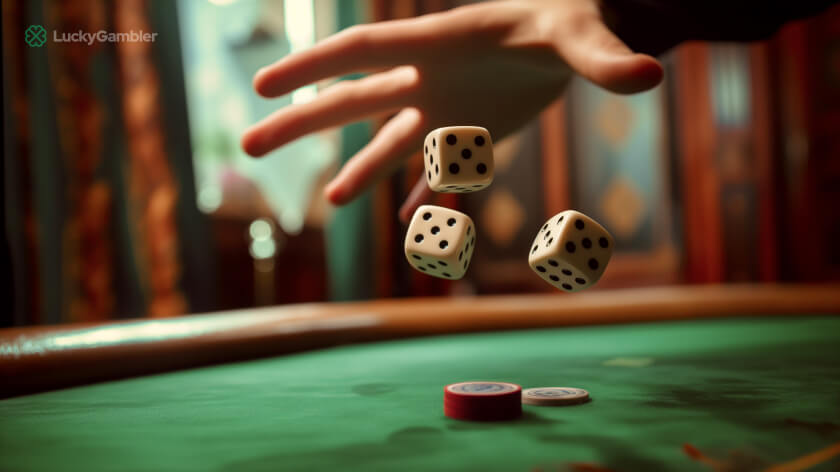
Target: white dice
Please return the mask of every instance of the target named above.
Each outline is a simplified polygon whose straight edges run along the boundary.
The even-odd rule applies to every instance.
[[[613,251],[614,241],[611,235],[596,221],[581,213],[573,210],[567,210],[554,216],[543,225],[532,244],[528,260],[531,267],[540,277],[555,287],[566,291],[573,292],[590,287],[596,283],[604,272]]]
[[[454,210],[425,204],[416,210],[409,225],[405,241],[405,252],[408,262],[417,270],[436,277],[454,280],[462,278],[468,268],[475,245],[475,230],[473,222],[469,216]]]
[[[492,143],[489,133],[485,128],[473,126],[454,126],[439,128],[429,133],[424,142],[424,159],[427,182],[432,191],[448,193],[466,193],[484,189],[493,182],[494,163]]]

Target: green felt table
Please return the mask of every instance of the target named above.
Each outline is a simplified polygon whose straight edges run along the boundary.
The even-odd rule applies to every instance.
[[[708,458],[745,470],[783,463],[840,442],[840,318],[802,315],[788,317],[715,319],[458,334],[348,345],[245,362],[190,369],[0,400],[0,469],[13,471],[110,470],[248,471],[311,470],[522,470],[711,470],[710,465],[689,457],[684,448],[689,443]],[[560,408],[525,406],[521,420],[501,423],[472,423],[448,419],[442,413],[442,389],[445,384],[468,380],[512,381],[525,387],[572,386],[590,390],[592,402]],[[808,470],[840,470],[836,457]]]

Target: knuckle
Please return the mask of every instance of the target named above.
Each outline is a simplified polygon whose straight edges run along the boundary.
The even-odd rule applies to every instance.
[[[356,88],[354,81],[342,80],[332,85],[322,93],[325,98],[343,101],[352,101],[357,94],[356,92]]]
[[[371,42],[372,26],[367,24],[363,24],[361,25],[353,25],[346,30],[346,35],[348,48],[357,53],[363,53],[369,50]]]

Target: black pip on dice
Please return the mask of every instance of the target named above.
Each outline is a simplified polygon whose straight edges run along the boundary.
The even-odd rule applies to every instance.
[[[557,288],[571,292],[578,291],[592,286],[602,275],[612,254],[614,243],[612,236],[598,223],[582,213],[572,210],[567,210],[552,217],[542,227],[531,245],[528,262],[532,269],[547,282]]]
[[[418,208],[412,217],[405,240],[405,253],[408,261],[416,270],[441,278],[455,280],[462,278],[469,265],[475,245],[475,230],[473,222],[469,216],[460,212],[442,207],[425,205]]]
[[[440,128],[429,133],[425,139],[423,151],[427,183],[432,191],[447,193],[467,193],[483,189],[490,185],[493,180],[494,164],[492,143],[488,129],[475,126],[453,126]]]

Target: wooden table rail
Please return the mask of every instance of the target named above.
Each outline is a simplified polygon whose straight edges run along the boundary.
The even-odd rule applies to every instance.
[[[409,337],[480,331],[737,316],[754,316],[808,314],[840,314],[840,284],[825,285],[756,285],[682,286],[585,292],[572,295],[561,294],[377,300],[366,302],[292,305],[162,319],[145,319],[105,323],[16,328],[0,330],[0,398],[15,396],[71,386],[211,364],[237,361],[344,344]]]

